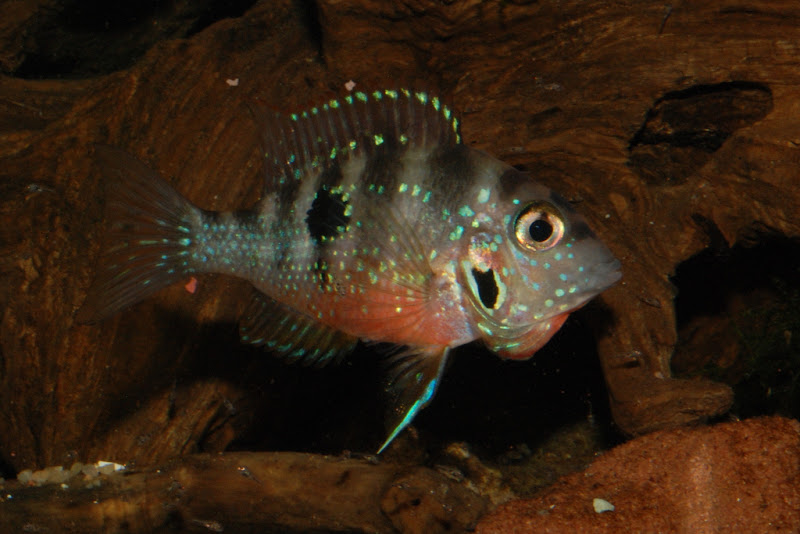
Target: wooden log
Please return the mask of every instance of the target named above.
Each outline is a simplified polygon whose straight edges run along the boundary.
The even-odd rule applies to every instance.
[[[65,488],[57,484],[38,487],[23,487],[7,481],[0,499],[0,530],[7,532],[119,533],[190,532],[313,532],[415,533],[462,532],[476,521],[487,505],[481,497],[433,470],[418,468],[411,471],[399,465],[378,463],[365,460],[295,453],[239,453],[187,455],[161,468],[110,475],[88,485],[81,475],[67,481]]]

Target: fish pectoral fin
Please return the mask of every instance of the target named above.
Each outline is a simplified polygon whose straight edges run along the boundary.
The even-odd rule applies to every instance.
[[[259,292],[255,292],[239,326],[241,340],[246,343],[262,346],[279,354],[292,362],[300,362],[305,365],[320,367],[334,361],[354,348],[358,339],[336,329],[321,323],[301,313],[297,312]]]
[[[386,419],[387,427],[391,429],[387,438],[378,451],[379,455],[389,444],[413,419],[432,399],[437,388],[446,363],[450,347],[436,347],[424,348],[409,348],[391,356],[389,361],[390,369],[388,385],[386,389],[390,396],[390,408]]]

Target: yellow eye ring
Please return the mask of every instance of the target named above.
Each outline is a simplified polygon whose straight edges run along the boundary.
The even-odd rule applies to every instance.
[[[527,249],[535,251],[543,251],[553,247],[562,239],[565,229],[562,215],[556,207],[547,202],[532,202],[523,208],[518,214],[514,223],[515,236],[519,244]]]

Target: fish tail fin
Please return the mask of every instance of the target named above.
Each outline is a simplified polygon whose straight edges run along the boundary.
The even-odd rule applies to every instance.
[[[202,221],[202,212],[177,192],[163,179],[147,166],[125,151],[107,146],[95,146],[95,156],[101,168],[117,177],[109,186],[106,201],[106,223],[108,227],[94,280],[86,299],[76,315],[76,320],[81,323],[97,322],[144,299],[195,271],[191,259],[192,238]]]

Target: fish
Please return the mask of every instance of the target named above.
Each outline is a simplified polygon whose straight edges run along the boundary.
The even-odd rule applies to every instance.
[[[379,455],[433,398],[453,349],[478,339],[502,359],[528,359],[558,331],[570,313],[621,279],[620,263],[568,201],[524,172],[462,142],[460,118],[447,103],[428,91],[401,88],[351,92],[296,113],[279,113],[260,108],[254,111],[263,147],[264,184],[262,198],[250,209],[214,213],[193,205],[153,170],[121,148],[95,146],[95,157],[104,171],[116,177],[107,190],[107,246],[102,250],[92,285],[76,315],[78,323],[94,324],[147,298],[164,287],[208,272],[246,279],[255,289],[238,326],[241,340],[305,365],[322,366],[341,359],[360,341],[387,349],[387,436],[378,450]]]

